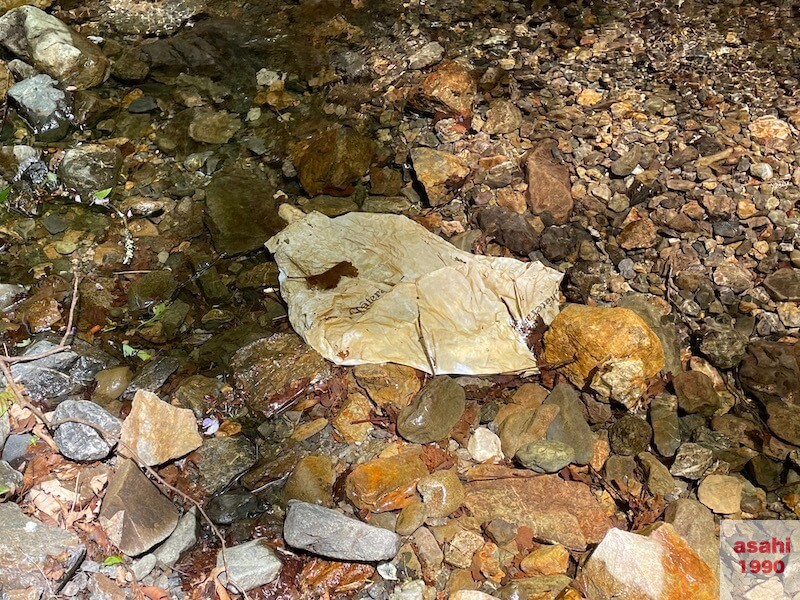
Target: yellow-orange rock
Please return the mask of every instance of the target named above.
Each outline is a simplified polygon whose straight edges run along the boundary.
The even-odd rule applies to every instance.
[[[630,407],[646,386],[647,380],[655,375],[664,367],[665,359],[661,342],[641,317],[629,309],[599,307],[571,304],[563,309],[545,334],[545,361],[554,364],[570,361],[559,368],[575,385],[582,388],[592,380],[594,389],[607,397],[611,397]]]
[[[348,475],[345,484],[346,494],[351,502],[360,509],[375,512],[384,512],[402,509],[413,501],[419,499],[415,490],[417,481],[429,473],[418,452],[408,451],[394,456],[374,459],[358,466]]]
[[[372,404],[368,398],[362,394],[358,393],[354,393],[349,395],[338,414],[332,419],[331,423],[336,430],[342,437],[345,441],[359,443],[364,441],[374,427],[369,420],[373,408]]]
[[[421,384],[415,369],[402,365],[388,363],[384,364],[375,364],[359,365],[354,368],[354,374],[357,382],[367,393],[371,400],[381,407],[389,406],[398,411],[406,407],[420,388]]]
[[[467,115],[471,113],[472,105],[477,89],[476,83],[468,69],[453,61],[445,61],[423,80],[412,96],[411,101],[412,105],[419,110],[432,113],[441,113],[454,115]]]
[[[690,598],[694,600],[710,600],[718,598],[718,583],[712,570],[675,530],[670,524],[658,523],[638,534],[616,529],[610,529],[584,566],[578,580],[587,597],[598,600],[653,600]]]

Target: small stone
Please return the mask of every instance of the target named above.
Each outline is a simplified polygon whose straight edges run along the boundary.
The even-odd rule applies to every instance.
[[[703,336],[700,346],[701,351],[715,367],[723,369],[730,369],[736,366],[741,362],[745,355],[748,340],[742,333],[730,327],[721,327],[708,330]]]
[[[575,461],[575,452],[572,447],[560,441],[546,440],[537,440],[529,443],[518,450],[515,457],[524,467],[539,473],[555,473]]]
[[[544,406],[557,406],[559,410],[557,415],[553,419],[547,430],[547,440],[563,442],[574,449],[574,462],[580,465],[588,464],[592,459],[594,450],[591,430],[584,416],[583,408],[577,393],[574,388],[564,382],[557,385],[544,401]]]
[[[640,146],[636,146],[611,163],[611,170],[613,174],[619,177],[626,177],[631,174],[638,165],[642,157],[642,150]]]
[[[216,564],[217,568],[228,567],[219,574],[219,580],[230,590],[236,592],[245,592],[271,582],[277,578],[282,567],[282,563],[274,551],[267,544],[266,539],[257,539],[244,543],[218,551]]]
[[[477,213],[477,221],[480,228],[487,236],[493,237],[496,242],[504,246],[513,252],[524,255],[528,255],[539,247],[539,236],[524,216],[508,209],[498,206],[490,206]]]
[[[192,375],[181,382],[179,386],[174,392],[174,398],[180,406],[192,410],[196,418],[202,418],[208,409],[209,402],[219,397],[220,389],[220,383],[215,379],[199,375]]]
[[[533,151],[529,153],[526,159],[526,170],[528,186],[527,195],[528,206],[535,215],[541,215],[548,213],[556,224],[562,224],[568,221],[573,209],[573,202],[569,172],[566,166],[557,162],[553,155],[554,142],[542,142]]]
[[[415,70],[423,69],[439,62],[444,55],[444,48],[437,42],[429,42],[417,50],[409,56],[408,69]]]
[[[134,397],[130,414],[122,424],[120,452],[128,457],[131,448],[145,464],[149,466],[161,464],[175,458],[179,458],[200,447],[203,440],[199,434],[194,414],[190,409],[177,408],[163,401],[155,394],[139,389]]]
[[[294,499],[310,503],[328,506],[332,503],[332,488],[336,475],[330,457],[319,454],[313,454],[304,457],[298,462],[283,487],[282,496],[284,502]]]
[[[545,545],[538,548],[529,554],[521,561],[520,566],[523,572],[529,575],[553,575],[566,573],[569,563],[570,555],[566,548],[560,545],[557,544],[553,545]]]
[[[677,398],[667,394],[660,394],[651,401],[649,417],[653,432],[653,442],[660,455],[670,457],[674,455],[681,442],[677,409]]]
[[[767,115],[758,118],[749,124],[748,128],[751,135],[754,138],[767,149],[782,150],[787,150],[793,141],[790,126],[785,122],[771,115]]]
[[[659,340],[642,319],[632,311],[622,308],[606,308],[569,304],[561,311],[545,334],[545,362],[556,363],[575,360],[560,369],[576,386],[583,388],[587,379],[611,359],[620,359],[626,361],[641,361],[641,367],[637,378],[631,381],[626,389],[608,390],[629,403],[631,397],[644,392],[648,380],[659,372],[664,366],[664,354]]]
[[[759,162],[761,163],[755,163],[750,166],[750,174],[754,177],[762,181],[770,180],[773,176],[773,170],[771,166],[767,163]]]
[[[14,495],[18,489],[20,489],[23,483],[23,474],[11,467],[11,466],[6,460],[0,460],[0,489],[5,490],[0,495],[0,497],[8,495]]]
[[[108,456],[120,435],[121,421],[93,402],[65,400],[58,405],[51,418],[52,423],[63,422],[55,431],[53,438],[61,453],[68,458],[77,461],[89,461],[100,460]],[[75,418],[93,423],[102,431],[98,431],[87,425],[74,422],[65,422]]]
[[[643,419],[628,414],[616,421],[609,429],[609,441],[612,452],[625,456],[634,456],[646,450],[649,446],[652,435],[652,429],[648,423]]]
[[[677,393],[679,407],[687,413],[692,414],[696,413],[708,417],[712,417],[721,406],[721,400],[714,387],[712,380],[704,374],[698,371],[679,372],[673,376],[673,384]]]
[[[706,506],[714,512],[720,514],[731,514],[738,513],[741,505],[743,488],[741,480],[733,476],[712,474],[706,477],[700,482],[697,493],[700,501]]]
[[[736,293],[742,293],[748,290],[752,287],[752,273],[738,263],[724,263],[715,269],[713,277],[714,283],[720,286],[729,288]]]
[[[122,166],[122,155],[119,149],[101,144],[85,144],[78,147],[68,149],[65,153],[58,169],[59,176],[66,187],[76,190],[84,202],[100,204],[107,201],[107,197],[98,199],[97,194],[116,187]]]
[[[576,99],[578,105],[583,106],[593,106],[597,104],[601,101],[603,97],[602,93],[597,91],[590,88],[584,88],[578,95]]]
[[[447,203],[451,198],[452,192],[460,187],[470,172],[469,167],[460,158],[453,154],[428,148],[413,148],[411,152],[411,159],[417,179],[423,187],[432,206],[438,206]]]
[[[502,451],[501,442],[500,438],[494,433],[486,427],[478,427],[468,441],[467,449],[472,459],[479,463],[487,461],[498,462],[504,458]]]
[[[487,112],[487,116],[483,131],[489,134],[507,134],[517,130],[523,122],[522,111],[512,102],[508,100],[495,100]]]
[[[99,517],[100,522],[112,543],[128,556],[138,556],[169,536],[176,527],[178,520],[178,512],[170,500],[162,494],[132,460],[123,460],[110,480],[102,505]]]
[[[414,501],[403,508],[398,515],[395,530],[398,534],[404,536],[412,534],[424,524],[425,520],[428,516],[426,505],[422,502]]]
[[[578,580],[588,597],[599,600],[639,600],[645,598],[692,598],[696,600],[712,600],[717,598],[717,582],[713,571],[675,531],[670,524],[659,523],[639,533],[632,533],[614,528],[610,529],[584,566]]]
[[[315,135],[298,153],[294,161],[302,187],[312,196],[323,194],[339,196],[349,196],[353,191],[355,182],[367,172],[372,161],[375,148],[372,140],[350,128],[333,128]]]
[[[395,456],[374,459],[355,467],[346,479],[345,485],[347,497],[359,509],[375,512],[383,512],[400,509],[414,501],[416,485],[419,480],[428,474],[428,470],[416,452],[406,452]]]
[[[422,497],[426,507],[428,515],[435,518],[448,516],[460,507],[464,499],[464,488],[456,473],[451,470],[442,470],[423,477],[417,483],[417,490]]]
[[[234,115],[223,111],[202,110],[198,110],[194,115],[188,129],[188,134],[190,138],[196,141],[209,144],[227,144],[236,133],[242,126],[240,119]]]
[[[625,226],[617,237],[617,243],[623,248],[629,250],[655,247],[658,242],[659,237],[657,227],[650,219],[644,218],[632,222]]]
[[[670,469],[672,475],[694,480],[700,479],[713,462],[713,454],[711,450],[695,443],[684,443],[678,449],[673,463]]]
[[[769,274],[764,280],[764,285],[776,301],[788,301],[795,302],[800,301],[800,269],[786,267],[775,271]]]
[[[559,407],[554,404],[535,408],[528,408],[509,415],[502,421],[499,430],[503,453],[508,457],[514,456],[520,448],[531,442],[545,438],[548,430],[559,412]]]
[[[217,493],[238,475],[242,473],[254,465],[256,461],[256,449],[248,439],[242,436],[217,437],[204,440],[197,452],[198,457],[196,463],[198,474],[198,481],[202,488],[210,495]]]
[[[459,530],[450,542],[445,552],[444,559],[448,564],[458,568],[469,568],[472,563],[474,554],[483,546],[485,542],[482,536],[472,531],[466,530]]]
[[[410,405],[400,412],[397,419],[397,432],[405,439],[415,443],[424,444],[445,439],[461,417],[465,409],[465,393],[462,387],[451,378],[447,376],[438,376],[433,379],[415,396]]]
[[[211,520],[218,525],[229,525],[237,521],[245,519],[257,510],[258,504],[258,500],[251,492],[244,490],[238,490],[225,493],[221,495],[213,497],[206,506],[205,510]]]
[[[646,477],[646,482],[648,490],[655,496],[666,498],[676,495],[677,488],[676,483],[666,466],[658,460],[656,456],[647,452],[637,454],[637,458],[642,467]]]
[[[414,91],[410,100],[412,106],[429,113],[435,113],[439,112],[454,116],[471,114],[473,101],[477,90],[476,84],[469,70],[454,61],[444,61],[432,73],[425,77],[419,86]]]
[[[800,414],[798,413],[797,406],[780,401],[771,401],[766,406],[768,416],[767,425],[772,432],[784,441],[794,445],[800,445]]]
[[[182,553],[191,548],[197,541],[198,529],[197,508],[193,507],[181,517],[175,529],[165,542],[158,547],[153,553],[157,560],[157,563],[165,567],[171,567],[177,563]]]
[[[367,397],[359,393],[353,393],[348,396],[338,413],[331,421],[332,425],[346,442],[362,443],[375,428],[369,420],[374,407]]]
[[[65,93],[56,86],[57,82],[47,75],[42,74],[20,82],[12,86],[8,92],[8,97],[13,101],[20,115],[30,127],[39,140],[47,142],[60,140],[65,137],[70,127],[70,117],[72,113],[72,109]]]
[[[293,500],[288,503],[286,518],[284,524],[284,539],[288,545],[337,560],[373,562],[394,558],[400,548],[400,536],[382,528],[371,526],[354,519],[347,517],[336,511],[300,501]]]
[[[419,390],[421,385],[415,369],[402,365],[391,363],[383,364],[369,364],[356,366],[353,371],[357,382],[367,393],[370,399],[380,407],[391,407],[398,411],[406,407]]]

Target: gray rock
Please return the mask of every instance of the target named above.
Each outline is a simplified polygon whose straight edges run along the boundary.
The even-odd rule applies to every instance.
[[[23,474],[11,467],[11,466],[7,461],[0,460],[0,496],[7,494],[14,494],[18,488],[19,489],[23,482]]]
[[[465,393],[462,387],[448,376],[439,376],[431,380],[412,400],[409,406],[400,411],[397,420],[397,432],[405,439],[412,442],[423,444],[441,440],[447,437],[462,415],[465,409]]]
[[[27,434],[13,434],[8,436],[4,445],[1,458],[5,461],[11,464],[12,467],[16,467],[26,459],[28,447],[34,439],[33,435]]]
[[[760,162],[752,164],[750,168],[750,172],[752,176],[763,181],[767,181],[773,177],[773,170],[771,166],[767,163]]]
[[[626,456],[632,456],[644,451],[648,448],[652,435],[652,429],[648,423],[643,419],[628,414],[613,423],[609,430],[609,442],[611,449],[614,453]]]
[[[199,473],[199,483],[205,489],[207,493],[212,495],[218,492],[237,476],[254,465],[256,461],[256,450],[253,444],[246,438],[242,436],[231,436],[227,437],[217,437],[205,440],[200,448],[196,451],[198,455],[197,465]]]
[[[25,287],[21,285],[11,284],[4,284],[0,283],[0,310],[4,310],[13,304],[16,298],[22,295],[25,291]],[[5,178],[13,180],[14,176]]]
[[[429,42],[409,56],[408,68],[414,70],[423,69],[440,61],[444,55],[444,48],[437,42]]]
[[[71,104],[64,92],[56,87],[57,81],[44,74],[20,82],[11,87],[8,92],[8,96],[13,102],[19,114],[30,127],[40,141],[58,141],[65,137],[70,127],[72,112]]]
[[[539,473],[556,473],[574,461],[575,453],[574,449],[563,442],[551,440],[539,440],[529,443],[517,451],[516,458],[524,467]]]
[[[611,170],[613,174],[622,177],[629,176],[638,165],[642,154],[640,146],[636,146],[611,163]]]
[[[0,415],[0,451],[2,451],[6,440],[10,433],[10,424],[9,417],[7,411]]]
[[[714,517],[711,511],[696,500],[685,498],[680,498],[669,504],[664,515],[664,520],[668,523],[672,524],[674,528],[717,574],[719,569],[719,545],[716,534],[716,527]]]
[[[181,517],[173,533],[167,538],[165,542],[153,552],[159,564],[165,567],[171,567],[178,562],[181,554],[193,546],[197,540],[198,529],[197,508],[193,507]]]
[[[131,570],[136,581],[140,581],[150,574],[157,564],[156,556],[152,553],[143,556],[131,564]]]
[[[7,49],[18,57],[33,64],[35,68],[51,76],[66,86],[71,86],[77,89],[86,89],[100,84],[108,74],[110,63],[100,48],[70,28],[58,19],[33,6],[21,6],[5,13],[0,19],[0,42]]]
[[[96,198],[96,193],[116,186],[122,164],[122,156],[119,149],[100,144],[87,144],[66,151],[59,166],[58,173],[64,185],[69,188],[76,190],[85,203],[105,204],[109,198]]]
[[[738,365],[744,357],[748,340],[743,334],[729,327],[720,327],[709,330],[705,333],[700,344],[700,349],[713,365],[722,369],[729,369]]]
[[[57,593],[76,570],[85,555],[85,548],[76,535],[58,527],[45,524],[24,514],[18,505],[11,503],[1,503],[0,509],[0,590],[15,598],[32,597],[37,598],[43,594]],[[50,567],[49,572],[54,574],[55,580],[45,579],[42,565]],[[31,595],[22,595],[27,588],[32,588],[36,591]]]
[[[647,486],[650,492],[663,498],[670,499],[675,495],[678,488],[674,479],[665,465],[659,461],[657,457],[648,452],[642,452],[637,457],[647,478]]]
[[[662,456],[669,457],[674,455],[681,442],[677,409],[677,398],[668,394],[660,394],[652,400],[649,413],[650,421],[653,431],[653,441],[658,451]]]
[[[57,428],[54,434],[54,439],[61,453],[68,458],[78,461],[88,461],[101,460],[107,456],[115,444],[108,436],[104,437],[96,430],[87,425],[78,423],[64,423]],[[51,419],[55,422],[76,418],[96,424],[111,436],[115,438],[119,437],[122,422],[95,403],[88,401],[80,401],[66,400],[57,407]]]
[[[711,450],[695,443],[685,443],[680,446],[676,454],[670,473],[675,476],[693,480],[700,479],[713,462],[713,454]]]
[[[550,425],[547,432],[547,439],[553,441],[560,441],[572,447],[575,452],[574,462],[583,465],[588,464],[593,456],[593,438],[591,430],[584,416],[581,403],[576,390],[565,382],[556,386],[542,404],[549,405],[555,405],[559,407],[559,411],[555,418]]]
[[[775,270],[767,276],[764,281],[764,285],[769,291],[771,295],[775,300],[782,301],[800,301],[800,269],[788,268],[789,267]]]
[[[401,538],[393,532],[347,517],[336,511],[316,505],[295,500],[288,502],[286,518],[284,524],[284,538],[287,544],[323,556],[340,560],[373,562],[394,558],[400,548]]]
[[[245,490],[238,490],[226,493],[211,499],[205,509],[209,517],[215,524],[222,525],[228,525],[238,520],[246,518],[258,508],[258,501],[255,495]]]
[[[137,391],[141,389],[155,393],[181,365],[181,360],[171,356],[161,356],[147,362],[141,372],[135,376],[123,394],[123,398],[127,400],[131,400]]]
[[[223,572],[220,576],[220,581],[232,591],[247,591],[267,584],[276,579],[280,572],[282,564],[278,557],[263,539],[256,539],[249,542],[228,548],[224,552],[220,550],[217,556],[217,567],[223,567],[227,562],[227,572]]]
[[[678,373],[683,369],[680,356],[681,350],[681,345],[678,335],[678,330],[671,317],[665,314],[661,307],[664,301],[649,294],[626,294],[619,302],[619,306],[632,310],[639,315],[656,334],[661,342],[665,358],[664,372]]]

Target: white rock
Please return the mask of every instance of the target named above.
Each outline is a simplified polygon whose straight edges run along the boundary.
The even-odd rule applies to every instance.
[[[490,460],[494,462],[502,460],[503,456],[500,438],[486,427],[478,427],[469,440],[467,445],[467,449],[473,459],[477,462],[481,463]]]

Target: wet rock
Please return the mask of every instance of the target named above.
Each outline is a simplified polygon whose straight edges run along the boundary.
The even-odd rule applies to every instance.
[[[355,467],[345,480],[345,488],[348,499],[359,509],[375,512],[383,512],[400,509],[411,503],[415,498],[416,483],[428,474],[428,470],[417,453],[408,451],[395,456],[374,459]]]
[[[211,499],[205,508],[206,512],[211,520],[216,524],[221,525],[229,525],[235,522],[246,518],[256,511],[258,505],[258,501],[255,495],[245,490],[240,490],[236,491],[231,491]]]
[[[500,244],[518,254],[527,255],[539,247],[539,236],[524,216],[508,209],[498,206],[485,208],[478,213],[477,220],[480,229],[488,236],[492,237]]]
[[[523,121],[522,113],[518,107],[510,100],[496,100],[490,107],[487,112],[486,124],[484,124],[483,131],[489,134],[507,134],[518,130]]]
[[[0,490],[2,490],[1,496],[14,494],[22,487],[23,481],[23,474],[11,467],[9,463],[3,460],[0,460]]]
[[[284,395],[291,396],[311,385],[324,381],[330,375],[330,368],[326,362],[319,354],[304,343],[300,337],[293,333],[279,333],[267,338],[260,339],[241,348],[233,357],[232,366],[236,390],[252,410],[270,412],[270,403],[275,397]]]
[[[671,524],[675,530],[700,556],[713,570],[717,575],[719,570],[719,543],[717,539],[716,526],[713,514],[698,501],[687,498],[679,498],[668,505],[664,515],[665,521]]]
[[[183,407],[191,409],[197,418],[203,417],[208,409],[210,402],[219,397],[221,387],[220,382],[215,379],[199,375],[194,375],[185,379],[175,391],[174,396],[175,401]]]
[[[773,298],[778,301],[789,301],[793,302],[800,301],[800,269],[788,268],[783,268],[770,273],[764,280],[764,285],[770,293]]]
[[[452,198],[452,192],[460,187],[470,172],[469,167],[458,157],[450,153],[428,148],[413,148],[410,154],[413,167],[417,179],[423,187],[430,203],[433,207],[445,204]]]
[[[182,553],[188,550],[196,543],[198,534],[198,524],[197,511],[196,507],[193,507],[181,517],[175,529],[165,541],[153,553],[157,559],[157,563],[165,567],[171,567],[177,563]]]
[[[677,395],[679,407],[687,413],[692,414],[696,413],[708,417],[712,417],[721,406],[721,399],[714,388],[713,381],[700,371],[689,371],[675,374],[673,378],[673,383]]]
[[[149,466],[161,464],[169,460],[183,456],[201,446],[202,439],[198,432],[194,415],[191,410],[174,407],[160,399],[156,394],[139,389],[135,394],[130,413],[122,425],[120,454],[128,455],[131,449]]]
[[[275,552],[268,546],[265,539],[256,539],[245,543],[232,546],[218,552],[216,564],[217,568],[228,567],[219,576],[220,582],[234,592],[245,592],[258,587],[264,586],[277,578],[282,568],[282,563]]]
[[[716,513],[723,514],[731,514],[738,513],[740,509],[743,489],[741,480],[733,476],[713,474],[704,478],[700,483],[697,492],[699,501]]]
[[[13,85],[8,92],[8,96],[17,108],[20,115],[30,127],[39,140],[46,142],[58,141],[64,138],[69,130],[72,111],[70,103],[65,93],[56,86],[58,82],[47,75],[41,74]]]
[[[242,126],[241,120],[234,115],[223,111],[199,110],[194,113],[192,121],[189,125],[188,132],[189,137],[195,141],[210,144],[227,144],[230,140]]]
[[[538,440],[527,444],[518,450],[515,457],[524,467],[539,473],[555,473],[575,461],[575,452],[572,447],[562,442],[550,440]]]
[[[56,18],[33,6],[24,6],[10,10],[0,18],[0,39],[3,46],[18,57],[33,64],[36,69],[49,75],[64,85],[82,89],[93,87],[102,83],[108,74],[110,63],[100,48],[73,30]]]
[[[138,556],[169,536],[176,527],[178,520],[178,511],[168,498],[164,496],[132,460],[123,460],[110,480],[99,516],[100,522],[112,543],[128,556]]]
[[[375,428],[369,420],[374,407],[367,397],[359,393],[353,393],[348,396],[341,408],[330,422],[345,442],[362,443]]]
[[[197,451],[197,469],[199,473],[198,482],[208,494],[213,495],[222,489],[236,477],[254,465],[256,461],[256,449],[248,439],[242,436],[231,436],[229,437],[217,437],[204,440],[202,445]]]
[[[747,469],[749,474],[758,486],[770,491],[776,490],[781,484],[781,477],[783,470],[783,463],[771,459],[764,455],[758,455],[753,457],[747,465]]]
[[[312,504],[293,500],[288,503],[286,518],[284,524],[284,539],[288,545],[337,560],[373,562],[394,558],[400,547],[400,538],[397,534],[382,528],[371,526],[343,515],[339,512]]]
[[[375,150],[373,141],[350,128],[334,128],[318,134],[302,149],[298,153],[295,163],[300,181],[306,192],[312,196],[323,194],[338,196],[347,196],[353,193],[354,185],[369,169]]]
[[[586,563],[579,577],[579,583],[588,597],[600,600],[638,600],[642,598],[690,597],[700,600],[711,600],[717,596],[715,575],[712,570],[674,530],[671,525],[660,523],[638,534],[624,531],[615,528],[611,528]]]
[[[633,456],[642,452],[648,448],[652,435],[652,430],[649,424],[643,419],[630,415],[626,415],[613,423],[609,430],[609,442],[611,449],[614,453],[626,456]]]
[[[96,194],[115,187],[119,177],[122,164],[122,156],[119,149],[100,144],[86,144],[79,147],[70,149],[66,151],[60,164],[58,172],[63,184],[67,187],[76,190],[84,202],[93,203],[105,203],[106,198],[97,199]]]
[[[610,521],[588,487],[581,483],[564,481],[555,475],[542,475],[531,478],[519,479],[503,479],[470,482],[465,485],[466,496],[465,504],[473,516],[484,523],[496,518],[530,527],[536,538],[559,544],[571,549],[582,550],[586,548],[587,543],[597,543],[611,526]]]
[[[465,409],[465,393],[462,387],[451,378],[447,376],[438,376],[432,380],[415,396],[410,405],[400,412],[397,419],[397,432],[405,439],[412,442],[423,444],[445,439],[461,417]]]
[[[295,500],[326,506],[331,504],[332,487],[336,477],[330,457],[319,454],[312,454],[301,459],[297,464],[288,478],[282,490],[282,497],[284,501]]]
[[[553,156],[554,142],[542,142],[526,157],[526,170],[528,187],[526,199],[531,211],[536,215],[549,214],[555,224],[562,224],[568,221],[573,209],[573,202],[569,172],[566,166],[557,162]]]
[[[550,363],[559,363],[576,359],[560,369],[576,386],[583,387],[594,373],[593,388],[629,407],[634,405],[646,388],[648,379],[657,374],[664,366],[664,354],[659,339],[641,318],[632,311],[622,308],[604,308],[570,304],[561,311],[545,334],[545,360]]]
[[[53,437],[60,452],[69,459],[79,461],[91,461],[104,459],[116,444],[116,439],[120,436],[121,421],[93,402],[66,400],[58,405],[51,418],[52,423],[63,422],[56,430]],[[65,422],[74,418],[93,423],[99,427],[103,433],[99,432],[88,425],[72,422]]]
[[[445,517],[456,511],[464,501],[464,491],[463,486],[454,470],[442,470],[423,477],[417,483],[417,490],[423,499],[428,515],[434,518]]]
[[[412,107],[430,113],[442,113],[455,116],[472,114],[472,105],[477,89],[475,82],[470,71],[458,63],[451,61],[445,61],[438,66],[435,71],[425,77],[413,94],[410,100]]]
[[[115,400],[120,397],[127,388],[131,381],[132,374],[129,366],[120,366],[102,370],[95,374],[95,380],[97,384],[94,391],[94,396],[104,400]]]
[[[424,45],[409,56],[408,65],[408,69],[415,70],[423,69],[439,62],[444,55],[444,49],[439,43],[434,41]]]
[[[426,507],[423,502],[414,501],[406,506],[399,512],[395,528],[395,532],[400,535],[411,535],[423,525],[428,515]]]
[[[10,502],[0,503],[0,530],[4,533],[0,538],[0,588],[11,598],[38,598],[43,595],[57,593],[74,573],[85,555],[85,548],[77,536],[59,527],[46,524],[24,514],[18,505]],[[48,567],[46,572],[42,566]]]
[[[503,459],[503,456],[500,438],[494,433],[486,427],[478,427],[468,441],[467,449],[472,459],[479,463],[487,461],[498,461]]]
[[[712,464],[714,459],[713,452],[709,449],[695,443],[684,443],[678,449],[673,463],[670,469],[672,475],[693,480],[700,479]]]
[[[419,390],[421,385],[415,369],[402,365],[391,363],[383,364],[359,365],[354,368],[353,372],[357,382],[365,390],[372,401],[380,407],[390,407],[399,411],[406,407]]]
[[[140,372],[133,379],[123,394],[123,398],[127,400],[132,400],[136,393],[140,390],[154,392],[162,387],[167,380],[181,365],[181,359],[171,356],[160,356],[148,361]]]
[[[131,312],[138,313],[148,310],[155,306],[169,301],[177,289],[178,284],[173,273],[166,270],[155,270],[142,276],[132,283],[128,291],[128,307]]]
[[[748,340],[742,333],[730,327],[714,327],[705,333],[700,344],[700,350],[714,366],[723,369],[729,369],[738,365],[744,357]]]
[[[206,188],[206,208],[205,221],[212,234],[214,246],[218,251],[233,255],[245,253],[261,248],[268,239],[283,228],[284,222],[279,218],[277,204],[273,196],[275,191],[272,185],[263,179],[246,173],[237,172],[223,172],[215,176]]]
[[[660,394],[651,401],[649,417],[653,432],[653,441],[658,452],[663,456],[669,457],[674,455],[681,442],[677,409],[677,398],[666,394]]]
[[[520,567],[525,574],[532,575],[553,575],[565,573],[569,565],[570,555],[566,548],[559,544],[541,546],[527,555],[520,563]]]
[[[14,304],[14,302],[24,294],[25,290],[24,286],[14,284],[0,283],[0,310],[3,310]]]
[[[556,386],[550,394],[544,401],[544,406],[557,406],[559,410],[557,415],[553,419],[547,430],[547,440],[562,442],[574,449],[574,462],[581,465],[587,464],[592,460],[593,452],[593,441],[591,429],[585,419],[580,400],[576,391],[567,384],[563,383]]]
[[[771,401],[783,401],[792,405],[800,405],[800,345],[796,343],[792,344],[759,340],[748,345],[747,352],[739,368],[739,377],[744,389],[763,403]]]

